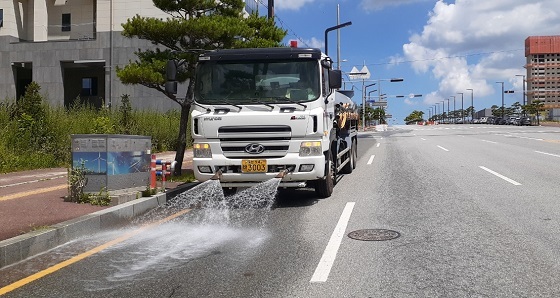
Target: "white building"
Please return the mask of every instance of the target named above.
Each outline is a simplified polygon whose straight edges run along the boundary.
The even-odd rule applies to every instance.
[[[115,106],[119,104],[121,95],[128,94],[134,107],[148,109],[167,110],[171,108],[179,108],[177,104],[166,98],[162,93],[140,85],[123,85],[117,77],[115,72],[116,66],[123,66],[136,59],[134,52],[140,48],[145,49],[153,46],[149,41],[122,37],[122,24],[137,14],[146,17],[158,17],[165,18],[169,16],[156,8],[150,0],[0,0],[0,100],[17,98],[23,94],[26,86],[33,80],[41,86],[41,92],[47,94],[47,99],[50,105],[68,105],[78,97],[99,107],[103,103]]]

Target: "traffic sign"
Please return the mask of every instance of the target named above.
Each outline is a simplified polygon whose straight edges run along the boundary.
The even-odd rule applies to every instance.
[[[392,115],[390,114],[385,114],[385,118],[387,119],[392,118]]]
[[[381,106],[382,107],[387,106],[387,102],[385,101],[381,102],[376,102],[372,103],[372,106],[379,106],[377,107]]]

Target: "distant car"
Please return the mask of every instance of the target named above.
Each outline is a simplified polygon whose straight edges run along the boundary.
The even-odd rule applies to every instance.
[[[517,125],[528,126],[532,125],[532,122],[530,117],[521,117],[519,120]]]
[[[500,117],[496,117],[494,120],[494,124],[497,125],[505,125],[506,123],[506,119],[504,119]]]
[[[509,117],[506,119],[506,123],[504,124],[509,125],[516,125],[517,119],[516,117]]]
[[[479,119],[479,123],[482,124],[487,124],[488,122],[488,117],[482,117]]]

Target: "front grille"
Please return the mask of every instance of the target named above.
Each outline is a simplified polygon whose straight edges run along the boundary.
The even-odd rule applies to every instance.
[[[271,126],[263,125],[256,126],[231,126],[219,127],[218,134],[222,151],[225,157],[233,159],[256,158],[280,158],[287,154],[289,147],[289,142],[291,138],[291,128],[288,126]],[[263,153],[255,154],[249,153],[245,151],[246,146],[253,144],[263,145],[264,149]]]

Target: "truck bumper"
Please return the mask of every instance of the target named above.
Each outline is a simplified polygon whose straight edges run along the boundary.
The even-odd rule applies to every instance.
[[[299,157],[299,154],[290,154],[282,158],[266,159],[267,163],[267,173],[242,173],[241,169],[242,159],[229,159],[215,154],[212,159],[206,158],[193,158],[193,168],[196,179],[202,182],[211,179],[217,171],[221,170],[222,174],[220,179],[222,187],[249,187],[276,177],[279,172],[283,170],[288,170],[288,172],[282,179],[279,187],[305,187],[306,182],[312,180],[316,180],[324,177],[325,169],[325,165],[324,156]],[[308,170],[302,170],[307,167]],[[312,169],[309,169],[312,165]]]

